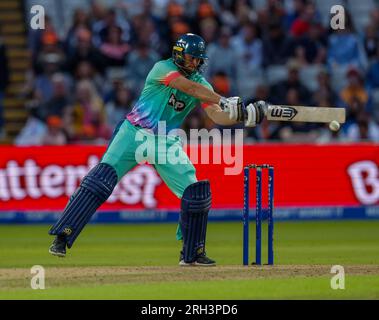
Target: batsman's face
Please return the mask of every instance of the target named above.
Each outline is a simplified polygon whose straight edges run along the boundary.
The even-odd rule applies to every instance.
[[[189,54],[185,54],[184,57],[184,66],[188,71],[192,72],[196,70],[200,63],[202,59],[201,58],[197,58],[190,55]]]

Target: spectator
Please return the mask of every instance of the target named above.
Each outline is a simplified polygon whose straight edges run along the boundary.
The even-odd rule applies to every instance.
[[[299,64],[295,60],[290,60],[287,64],[288,74],[288,78],[278,83],[273,85],[270,89],[270,95],[274,104],[283,104],[283,102],[287,96],[287,92],[291,89],[296,90],[298,97],[295,99],[298,99],[300,104],[305,105],[309,105],[310,101],[311,95],[307,88],[301,83],[299,74],[300,68]]]
[[[269,25],[268,34],[264,36],[263,43],[263,56],[264,66],[273,65],[280,65],[285,64],[289,57],[292,56],[292,50],[293,44],[290,38],[286,36],[281,25],[278,21],[271,21]]]
[[[302,13],[305,9],[306,4],[306,0],[293,0],[292,3],[292,7],[288,12],[287,11],[283,20],[283,25],[287,31],[291,30],[294,21],[300,17]]]
[[[42,47],[42,40],[44,33],[53,34],[58,38],[57,34],[54,27],[51,19],[49,15],[45,14],[44,17],[44,29],[29,29],[28,36],[28,47],[31,51],[32,56],[33,60],[35,60]]]
[[[378,31],[373,24],[369,24],[366,28],[364,35],[364,46],[367,57],[371,60],[371,59],[375,58],[377,52],[379,48],[379,33]]]
[[[95,70],[102,74],[104,73],[105,66],[105,62],[99,50],[95,48],[92,44],[91,39],[91,32],[87,29],[81,28],[76,32],[77,40],[77,44],[73,51],[70,55],[68,59],[68,63],[67,68],[70,73],[74,73],[77,68],[78,64],[82,61],[86,61],[90,63]]]
[[[6,50],[5,46],[2,42],[1,37],[0,39],[0,139],[4,137],[5,134],[4,130],[3,109],[3,101],[5,93],[5,91],[9,83],[9,75],[8,62]],[[1,28],[0,31],[1,33]]]
[[[93,41],[94,45],[98,48],[107,40],[110,29],[116,27],[120,29],[120,35],[122,42],[127,43],[130,41],[130,36],[131,28],[129,23],[126,19],[122,18],[118,19],[116,10],[112,8],[109,8],[103,20],[97,22],[93,24]]]
[[[69,137],[72,141],[80,141],[83,139],[109,138],[110,134],[110,129],[106,126],[105,111],[103,103],[94,86],[89,80],[83,80],[76,84],[76,90],[75,99],[72,106],[68,108],[64,118],[64,125],[68,133]]]
[[[51,63],[55,65],[57,71],[62,71],[64,66],[66,63],[66,57],[64,53],[59,44],[59,40],[57,36],[54,32],[44,32],[42,36],[41,43],[41,48],[36,57],[35,66],[35,73],[39,74],[43,73],[45,65]]]
[[[200,20],[199,27],[200,25],[200,34],[203,38],[207,44],[211,44],[215,42],[216,42],[218,30],[218,24],[215,18],[210,17],[205,19]]]
[[[258,11],[258,21],[260,26],[264,29],[268,29],[272,21],[276,21],[282,28],[286,13],[286,12],[280,0],[268,0],[267,3],[266,7],[261,10]]]
[[[53,94],[53,83],[52,79],[55,73],[60,73],[63,68],[64,59],[62,51],[61,51],[55,47],[56,40],[52,39],[49,34],[49,38],[45,40],[47,41],[46,50],[43,50],[38,56],[38,62],[42,73],[36,75],[34,83],[34,89],[35,97],[42,103],[44,103],[51,99]],[[69,75],[64,75],[68,84],[71,80]],[[52,43],[48,42],[52,40]]]
[[[125,85],[120,85],[116,90],[115,96],[114,100],[108,102],[105,107],[106,108],[107,122],[108,127],[115,128],[117,124],[121,121],[132,107],[133,105],[133,97],[131,92],[129,88]]]
[[[333,68],[354,66],[360,69],[365,69],[367,62],[367,58],[361,42],[356,34],[354,34],[349,23],[346,23],[345,29],[339,29],[333,32],[329,37],[328,42],[328,46],[327,63]]]
[[[241,31],[232,41],[233,46],[235,49],[237,56],[237,63],[241,63],[243,68],[248,68],[253,71],[261,68],[263,60],[263,49],[262,42],[260,38],[260,33],[256,24],[251,23],[247,23],[242,27]]]
[[[365,112],[364,107],[364,106],[360,100],[356,97],[354,97],[350,103],[346,107],[346,122],[344,126],[345,130],[352,124],[357,123],[358,118],[361,113]]]
[[[89,30],[91,29],[91,25],[89,16],[86,12],[86,11],[81,8],[76,8],[73,14],[73,23],[71,27],[69,29],[65,38],[65,49],[67,54],[70,55],[75,49],[77,45],[77,31],[83,28]]]
[[[114,26],[108,27],[107,37],[104,42],[100,45],[100,51],[105,58],[108,66],[123,66],[125,62],[126,55],[130,50],[130,46],[122,41],[121,36],[121,28]]]
[[[317,78],[318,85],[317,89],[313,94],[313,99],[312,97],[313,103],[311,103],[317,106],[322,106],[323,102],[328,101],[330,102],[329,106],[334,106],[337,104],[338,98],[337,94],[334,91],[332,87],[330,79],[330,75],[326,69],[323,69],[318,73]]]
[[[315,4],[311,2],[310,2],[305,5],[305,7],[300,13],[299,17],[296,18],[293,22],[291,26],[290,32],[292,36],[297,37],[302,37],[307,35],[310,29],[312,23],[314,24],[319,23],[319,18],[317,15]]]
[[[351,141],[368,141],[379,142],[379,126],[371,119],[369,114],[365,112],[361,112],[357,118],[357,122],[349,126],[347,130],[347,139]]]
[[[137,45],[136,50],[129,55],[127,71],[127,76],[130,80],[130,84],[132,88],[136,95],[138,95],[142,89],[147,75],[150,70],[153,66],[159,59],[159,55],[154,51],[145,43],[142,42]]]
[[[347,108],[352,105],[352,104],[356,98],[359,102],[359,103],[363,105],[365,110],[371,114],[371,101],[369,93],[364,86],[364,82],[363,81],[362,76],[359,70],[353,67],[348,70],[346,75],[348,79],[348,83],[346,87],[340,92],[340,97],[342,101]]]
[[[70,105],[69,92],[69,85],[66,79],[63,74],[56,73],[52,77],[52,94],[51,98],[41,105],[37,107],[36,114],[41,121],[46,121],[49,116],[54,116],[63,117],[66,108]]]
[[[225,26],[221,30],[219,38],[217,43],[210,44],[207,48],[207,53],[208,59],[206,71],[206,77],[209,79],[214,76],[218,72],[224,72],[232,81],[232,86],[234,81],[235,83],[236,71],[235,64],[237,60],[237,55],[235,51],[235,47],[231,43],[231,30]]]
[[[327,41],[324,37],[323,29],[320,23],[310,23],[308,32],[304,35],[298,38],[295,42],[295,55],[296,59],[304,65],[309,64],[323,64],[326,62],[326,58],[327,50],[326,52]]]
[[[74,75],[74,80],[77,82],[83,80],[89,80],[93,82],[97,90],[100,92],[103,90],[104,83],[104,79],[103,78],[96,70],[90,62],[86,60],[83,60],[77,64]]]
[[[61,146],[66,144],[67,142],[67,138],[64,132],[62,125],[62,120],[59,116],[53,115],[52,115],[47,118],[47,129],[41,140],[42,145],[57,145]]]

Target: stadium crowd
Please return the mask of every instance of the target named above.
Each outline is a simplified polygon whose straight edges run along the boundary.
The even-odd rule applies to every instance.
[[[371,11],[369,24],[359,33],[347,11],[345,29],[334,30],[324,24],[320,12],[313,1],[303,0],[267,0],[265,7],[257,9],[247,0],[228,1],[196,0],[159,1],[146,0],[142,1],[120,1],[112,7],[106,7],[93,0],[89,9],[79,8],[74,12],[72,24],[62,39],[47,16],[44,30],[29,30],[30,67],[23,93],[29,100],[30,117],[15,141],[16,145],[29,144],[105,143],[110,137],[117,122],[130,111],[142,88],[148,72],[159,59],[170,58],[172,45],[178,36],[187,32],[197,33],[206,40],[208,59],[205,75],[216,91],[225,96],[241,96],[246,103],[262,99],[274,104],[329,106],[345,107],[347,111],[347,122],[339,132],[332,133],[326,125],[317,124],[264,122],[259,127],[245,130],[247,141],[324,142],[337,141],[379,141],[379,6]],[[213,124],[199,106],[187,119],[184,128],[213,128]]]

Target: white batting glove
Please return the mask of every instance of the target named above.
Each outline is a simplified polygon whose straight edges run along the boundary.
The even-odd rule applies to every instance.
[[[245,109],[241,98],[236,96],[237,97],[224,98],[223,96],[220,100],[219,104],[222,110],[229,113],[229,118],[232,120],[240,122],[244,120],[245,119],[244,110]]]

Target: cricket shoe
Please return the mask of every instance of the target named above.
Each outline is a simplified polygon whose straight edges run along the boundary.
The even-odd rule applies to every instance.
[[[193,262],[185,262],[184,259],[183,253],[181,250],[180,254],[180,258],[179,265],[182,266],[196,266],[207,267],[214,266],[216,265],[216,261],[213,260],[208,257],[207,257],[205,253],[202,254],[197,256]]]
[[[61,257],[65,257],[66,253],[66,242],[64,236],[57,236],[54,240],[52,244],[49,249],[49,253],[56,256]]]

